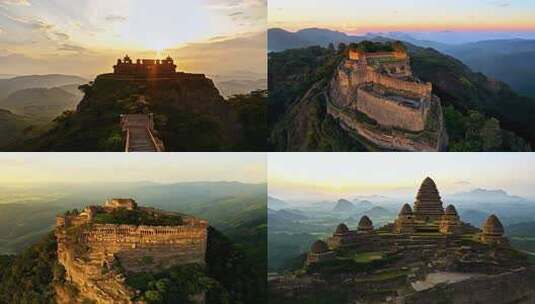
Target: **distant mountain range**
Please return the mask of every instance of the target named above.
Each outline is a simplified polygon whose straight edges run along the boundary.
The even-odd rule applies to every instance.
[[[270,196],[268,196],[268,208],[269,208],[273,210],[277,210],[281,209],[288,208],[289,204],[286,202],[277,198]]]
[[[10,77],[0,77],[0,128],[2,131],[0,135],[0,147],[5,146],[11,143],[15,140],[22,140],[37,129],[34,128],[28,132],[22,132],[30,127],[37,125],[42,126],[46,124],[66,110],[75,108],[76,104],[80,101],[82,95],[77,87],[88,81],[78,76],[50,74],[52,75],[37,75]]]
[[[0,101],[0,108],[5,108],[17,114],[29,117],[36,121],[51,121],[65,110],[74,110],[82,97],[80,90],[76,93],[72,88],[79,85],[67,85],[67,86],[48,88],[36,88],[22,89],[10,94],[4,99]]]
[[[332,211],[335,212],[340,212],[347,213],[355,211],[356,209],[355,205],[354,205],[349,201],[345,199],[339,199],[336,204]]]
[[[422,47],[435,49],[441,52],[452,56],[460,60],[475,71],[481,72],[490,77],[503,81],[508,84],[520,94],[531,96],[535,96],[535,39],[526,38],[522,39],[515,38],[505,39],[501,38],[475,36],[469,34],[465,37],[460,33],[453,33],[447,32],[422,35],[415,33],[393,32],[379,32],[371,33],[361,36],[353,36],[341,32],[316,28],[305,29],[295,32],[291,32],[278,28],[268,29],[268,51],[282,51],[287,49],[307,47],[315,45],[326,46],[330,43],[337,44],[341,42],[359,42],[363,40],[371,40],[378,41],[386,39],[404,41]],[[476,37],[487,40],[475,41]]]
[[[451,201],[462,202],[469,202],[492,203],[525,203],[528,201],[521,197],[509,194],[505,191],[500,189],[494,190],[490,190],[478,188],[467,192],[463,192],[457,193],[451,195],[447,195],[446,198]]]
[[[503,39],[489,40],[458,44],[450,44],[427,40],[421,40],[413,38],[410,34],[405,34],[389,35],[387,34],[382,37],[402,40],[418,46],[435,48],[441,52],[452,56],[460,60],[473,70],[484,74],[495,79],[503,81],[508,84],[520,94],[531,96],[535,96],[535,39]]]
[[[304,220],[308,218],[304,215],[298,210],[285,209],[279,210],[268,209],[268,219],[270,220],[275,219],[273,220],[284,221],[293,221]]]
[[[339,43],[357,42],[374,37],[360,36],[351,36],[339,31],[334,31],[326,29],[314,28],[305,29],[294,32],[287,31],[279,28],[272,28],[268,30],[268,50],[271,51],[277,52],[289,49],[306,47],[318,45],[322,46],[326,46],[331,43],[335,44],[335,46]]]
[[[372,218],[375,218],[389,216],[393,216],[394,214],[390,211],[383,207],[377,206],[376,206],[365,212],[365,214]]]
[[[19,76],[14,78],[4,79],[0,79],[0,101],[12,93],[20,90],[34,88],[50,88],[76,84],[77,86],[88,82],[88,80],[78,76],[54,74],[48,75],[37,75]]]

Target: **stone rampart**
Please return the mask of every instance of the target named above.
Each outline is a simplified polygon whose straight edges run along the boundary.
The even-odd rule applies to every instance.
[[[359,88],[357,92],[358,100],[357,105],[357,110],[376,120],[380,125],[387,126],[392,126],[407,130],[416,132],[424,130],[425,126],[425,109],[424,105],[417,109],[402,105],[395,101],[370,93],[363,88]]]
[[[342,109],[329,102],[327,104],[327,113],[336,119],[339,119],[342,128],[350,132],[355,132],[360,136],[375,145],[384,149],[404,151],[420,151],[429,152],[440,151],[442,144],[442,140],[441,135],[436,134],[437,139],[429,140],[419,140],[412,138],[417,136],[410,136],[400,131],[393,129],[387,130],[381,130],[377,127],[370,127],[365,123],[360,121]]]
[[[207,236],[206,225],[186,226],[173,226],[165,227],[118,225],[109,225],[95,224],[84,236],[85,240],[93,253],[112,254],[116,255],[124,268],[129,271],[145,271],[166,266],[194,263],[204,264]]]
[[[369,68],[363,71],[360,67],[358,70],[351,72],[351,81],[352,85],[357,86],[368,83],[375,83],[384,86],[388,88],[395,88],[395,89],[412,93],[423,98],[430,98],[432,91],[432,83],[422,83],[395,78],[377,72]]]

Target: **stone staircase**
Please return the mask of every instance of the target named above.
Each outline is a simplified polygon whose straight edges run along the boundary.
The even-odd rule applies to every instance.
[[[122,115],[121,122],[122,127],[126,135],[125,152],[160,152],[164,150],[162,142],[154,134],[153,123],[151,114],[128,114]]]
[[[137,127],[129,129],[129,143],[128,152],[158,152],[150,137],[148,129],[144,128]]]

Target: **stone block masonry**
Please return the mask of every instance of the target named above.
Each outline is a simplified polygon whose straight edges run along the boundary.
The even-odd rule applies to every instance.
[[[91,253],[98,256],[115,255],[125,270],[136,272],[150,271],[155,269],[161,269],[175,265],[194,263],[205,264],[205,258],[207,235],[207,223],[203,222],[188,226],[142,226],[99,224],[94,225],[84,236],[86,243],[91,249]]]
[[[371,93],[359,87],[358,92],[358,102],[356,106],[357,110],[376,120],[380,125],[397,127],[415,132],[424,130],[425,126],[425,106],[423,105],[419,108],[414,108],[408,107],[389,99]]]

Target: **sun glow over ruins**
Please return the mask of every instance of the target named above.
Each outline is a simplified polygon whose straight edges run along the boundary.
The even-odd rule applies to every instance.
[[[113,63],[116,57],[124,55],[127,51],[133,57],[165,59],[168,55],[175,58],[186,57],[184,65],[192,71],[206,71],[207,67],[214,66],[211,61],[219,61],[224,55],[229,70],[239,70],[239,63],[243,56],[230,54],[232,52],[240,52],[243,47],[235,40],[242,39],[251,40],[252,45],[265,51],[265,42],[260,44],[253,38],[265,34],[267,14],[266,1],[230,0],[215,1],[211,0],[181,0],[131,1],[127,0],[107,1],[98,0],[94,1],[85,0],[77,1],[74,8],[72,1],[63,0],[51,1],[26,0],[23,5],[17,1],[0,1],[0,58],[9,56],[18,57],[17,61],[0,67],[0,73],[17,75],[30,74],[48,74],[52,73],[73,74],[91,78]],[[210,54],[199,58],[200,51]],[[214,47],[208,47],[217,43],[221,44]],[[260,64],[250,64],[250,66],[260,66]],[[209,71],[214,74],[221,71]]]

